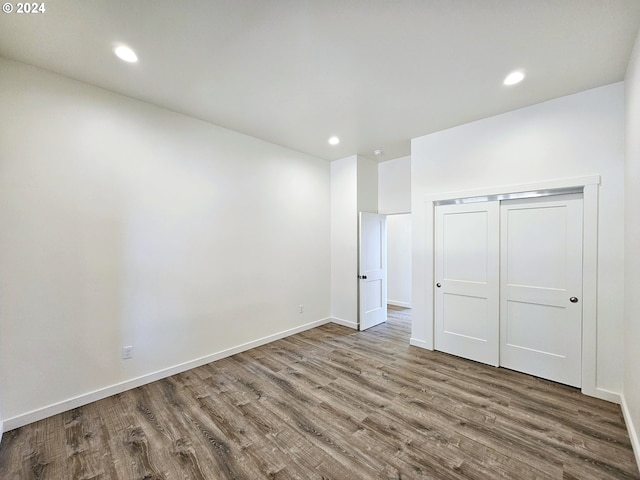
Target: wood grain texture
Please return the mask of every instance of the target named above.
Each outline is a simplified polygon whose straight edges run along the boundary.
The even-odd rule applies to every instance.
[[[5,433],[0,448],[0,479],[199,479],[452,479],[640,479],[619,406],[582,395],[579,390],[508,370],[490,367],[443,354],[409,346],[410,310],[391,307],[388,322],[361,333],[331,323]]]

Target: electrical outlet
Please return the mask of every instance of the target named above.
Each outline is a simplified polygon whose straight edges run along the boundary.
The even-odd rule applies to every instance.
[[[299,313],[303,313],[304,311],[304,305],[300,304],[302,305],[299,305]]]
[[[128,359],[132,358],[132,352],[133,346],[129,345],[130,346],[124,346],[122,349],[122,359]]]

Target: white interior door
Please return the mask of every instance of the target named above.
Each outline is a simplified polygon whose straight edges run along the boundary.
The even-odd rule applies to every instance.
[[[500,365],[512,369],[577,387],[581,387],[581,360],[582,310],[581,306],[582,282],[582,194],[574,194],[533,199],[504,201],[501,206],[501,268]]]
[[[442,351],[491,365],[498,366],[499,338],[499,201],[478,203],[436,206],[435,213],[435,348]]]
[[[359,329],[364,330],[386,321],[387,315],[387,261],[386,216],[377,214],[360,212],[359,217]]]

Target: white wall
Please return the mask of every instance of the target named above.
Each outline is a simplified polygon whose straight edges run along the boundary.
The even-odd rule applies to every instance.
[[[625,292],[624,369],[623,409],[639,466],[640,464],[640,305],[640,138],[640,34],[636,42],[625,79],[626,109],[626,150],[625,173]]]
[[[330,167],[331,175],[331,319],[336,323],[356,329],[358,324],[358,212],[377,213],[378,191],[378,182],[377,163],[363,157],[355,155],[332,162]]]
[[[397,159],[389,160],[378,164],[378,209],[379,213],[389,214],[387,218],[387,229],[388,251],[387,261],[388,273],[388,303],[394,305],[405,307],[411,307],[411,214],[411,157],[403,157]]]
[[[352,328],[357,328],[358,312],[358,252],[357,239],[358,233],[357,212],[358,202],[357,179],[357,155],[345,158],[330,163],[331,181],[331,315],[333,321]]]
[[[357,155],[357,212],[361,212],[378,213],[378,163],[363,157]]]
[[[133,378],[154,379],[153,373],[184,368],[217,355],[325,322],[330,314],[330,166],[324,161],[18,63],[0,60],[0,311],[0,384],[3,392],[2,409],[5,430],[130,386]],[[123,345],[134,345],[133,358],[125,361],[119,357]],[[298,313],[298,304],[304,304],[304,313]]]
[[[412,141],[413,287],[413,310],[412,343],[433,349],[433,315],[431,307],[433,276],[433,264],[430,252],[424,251],[427,240],[433,237],[433,226],[425,221],[425,195],[443,192],[451,192],[601,174],[599,213],[597,326],[597,388],[604,394],[619,394],[622,386],[623,302],[623,245],[624,225],[623,221],[624,113],[624,88],[622,84],[614,84],[554,100],[418,138]]]
[[[378,163],[378,189],[379,193],[378,208],[379,213],[384,214],[411,213],[411,157],[409,156]]]
[[[410,308],[411,306],[411,214],[394,214],[387,216],[387,239],[388,243],[387,262],[387,277],[388,281],[387,296],[387,303],[393,305]]]

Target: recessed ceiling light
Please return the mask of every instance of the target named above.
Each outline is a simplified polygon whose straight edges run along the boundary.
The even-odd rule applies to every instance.
[[[130,47],[124,45],[120,45],[113,49],[115,54],[122,60],[130,63],[134,63],[138,61],[138,58],[136,54]]]
[[[333,136],[328,140],[329,144],[333,145],[337,145],[340,143],[340,139],[336,136]]]
[[[509,86],[514,85],[519,83],[523,80],[525,76],[523,72],[521,71],[514,71],[507,76],[504,81],[503,84]]]

